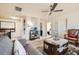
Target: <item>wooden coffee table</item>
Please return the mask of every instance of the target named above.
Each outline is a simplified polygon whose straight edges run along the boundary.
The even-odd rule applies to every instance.
[[[49,38],[48,40],[44,40],[44,44],[43,48],[45,52],[49,55],[60,55],[66,53],[66,52],[68,49],[68,47],[64,49],[62,50],[64,51],[60,52],[58,51],[59,45],[58,43],[57,45],[57,43],[53,41],[53,38],[50,42]],[[62,45],[63,46],[68,46],[68,42],[67,42]]]

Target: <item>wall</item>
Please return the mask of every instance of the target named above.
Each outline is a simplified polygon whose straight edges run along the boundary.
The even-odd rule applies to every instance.
[[[36,17],[32,16],[34,17],[28,16],[27,15],[26,21],[26,27],[25,25],[26,28],[25,33],[25,37],[28,41],[29,40],[31,27],[37,27],[37,30],[40,31],[40,19]],[[29,24],[27,22],[31,22]],[[40,33],[39,32],[39,34],[40,34]]]
[[[57,20],[55,21],[59,23],[55,23],[59,25],[58,26],[54,25],[52,26],[54,27],[58,27],[58,30],[57,28],[59,36],[63,38],[65,33],[66,33],[66,19],[67,21],[67,29],[74,29],[72,28],[77,29],[79,29],[79,12],[78,11],[68,14],[66,14],[60,17],[58,17],[55,19],[53,20]]]
[[[10,19],[6,18],[0,18],[0,21],[10,21],[15,23],[15,32],[12,32],[12,37],[16,37],[21,36],[22,31],[21,33],[22,27],[22,25],[21,20]],[[6,24],[6,26],[10,26],[8,25]]]
[[[26,40],[29,40],[30,29],[31,29],[27,23],[28,22],[30,21],[33,25],[32,27],[37,27],[38,32],[39,30],[39,36],[40,34],[40,23],[42,23],[43,27],[42,25],[43,32],[43,36],[46,36],[47,33],[46,32],[47,29],[46,22],[45,20],[38,18],[40,17],[31,16],[27,16],[26,21],[26,27],[25,36]]]
[[[51,30],[52,34],[51,32],[52,36],[56,35],[54,34],[58,32],[58,22],[56,18],[52,18],[51,25]]]
[[[46,17],[44,17],[38,13],[36,11],[36,13],[32,11],[31,12],[26,10],[25,8],[24,10],[24,7],[22,12],[15,11],[14,6],[15,8],[15,4],[1,4],[0,7],[1,7],[0,10],[0,18],[1,16],[4,17],[19,16],[25,16],[26,18],[25,17],[26,21],[30,20],[34,23],[34,26],[38,27],[38,30],[40,30],[40,22],[44,23],[43,24],[43,36],[46,36],[47,32],[45,31],[47,30],[46,26],[47,28],[46,23],[46,19],[43,19]],[[26,24],[26,28],[25,33],[27,34],[23,34],[23,20],[20,20],[16,22],[16,33],[11,34],[13,35],[11,36],[16,37],[22,36],[22,37],[27,39],[28,41],[29,39],[29,29],[27,23]],[[31,17],[36,17],[36,20],[33,19],[31,20]],[[17,7],[17,4],[16,5]],[[43,17],[43,18],[42,19],[42,17]]]
[[[26,38],[26,40],[30,40],[29,39],[30,28],[28,26],[27,22],[30,21],[33,23],[33,27],[37,27],[40,35],[40,22],[42,22],[43,26],[43,36],[46,36],[47,32],[46,33],[47,27],[47,25],[45,20],[41,20],[40,18],[33,16],[27,16],[25,19],[26,21],[25,25],[26,23],[25,27],[26,31],[25,29],[25,33],[24,35],[23,28],[23,18],[19,19],[20,20],[14,19],[9,19],[5,18],[1,19],[0,20],[5,21],[11,21],[16,23],[16,25],[15,29],[16,27],[15,32],[12,32],[12,38],[23,37],[21,38]],[[34,17],[35,17],[35,18],[34,19]]]

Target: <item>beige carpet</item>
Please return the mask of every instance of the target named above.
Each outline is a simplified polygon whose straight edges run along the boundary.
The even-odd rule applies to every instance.
[[[79,55],[79,47],[77,47],[71,44],[68,45],[68,51],[63,55]],[[39,50],[42,54],[47,55],[43,50],[43,47],[37,47],[38,50],[39,48]]]

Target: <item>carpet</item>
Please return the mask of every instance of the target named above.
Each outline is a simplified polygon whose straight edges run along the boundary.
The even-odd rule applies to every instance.
[[[79,55],[79,47],[77,47],[71,44],[68,45],[68,51],[63,55]],[[48,55],[43,51],[43,47],[37,47],[37,49],[44,55]]]

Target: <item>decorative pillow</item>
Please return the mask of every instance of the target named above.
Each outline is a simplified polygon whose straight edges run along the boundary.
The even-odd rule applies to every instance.
[[[78,30],[69,30],[68,32],[68,36],[74,38],[76,38],[78,33]]]
[[[26,55],[26,52],[24,48],[21,43],[17,40],[15,40],[14,45],[14,55]]]

